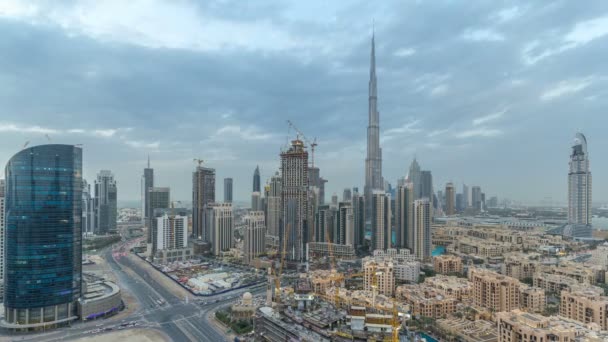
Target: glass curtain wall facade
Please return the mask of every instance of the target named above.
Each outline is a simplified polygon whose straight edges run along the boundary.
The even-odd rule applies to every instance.
[[[82,211],[82,149],[71,145],[50,144],[32,147],[22,150],[11,158],[6,167],[6,249],[5,253],[6,267],[4,306],[5,304],[5,319],[1,324],[8,328],[31,329],[40,329],[68,322],[76,318],[77,302],[81,295]]]

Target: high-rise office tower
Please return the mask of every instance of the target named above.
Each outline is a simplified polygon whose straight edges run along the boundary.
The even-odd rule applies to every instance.
[[[232,203],[233,201],[233,179],[231,178],[225,178],[224,181],[224,202],[227,203]]]
[[[332,221],[333,219],[331,210],[329,205],[319,205],[315,214],[314,231],[314,241],[319,242],[330,242],[332,233]]]
[[[336,221],[337,231],[335,244],[336,243],[344,245],[354,245],[354,218],[352,204],[349,200],[349,202],[340,202],[338,206],[337,219]]]
[[[152,187],[148,189],[147,199],[148,207],[150,225],[148,229],[148,243],[152,245],[152,253],[155,253],[157,249],[155,244],[157,241],[157,235],[158,229],[157,225],[158,221],[158,215],[156,211],[160,209],[165,209],[170,208],[170,188],[166,187]]]
[[[250,211],[244,218],[245,227],[243,229],[243,263],[248,264],[254,259],[258,257],[265,252],[265,243],[266,229],[263,211]]]
[[[307,219],[308,228],[307,241],[315,241],[315,231],[314,224],[316,215],[319,205],[319,190],[317,187],[309,186],[308,192],[307,197],[308,195]]]
[[[587,148],[587,141],[585,136],[581,133],[577,133],[572,148],[569,165],[568,184],[568,220],[570,224],[591,225],[592,221],[591,211],[592,207],[592,177],[589,166],[589,158]]]
[[[142,179],[142,190],[141,188],[142,194],[142,221],[146,227],[151,227],[151,218],[153,214],[150,210],[148,199],[148,189],[154,187],[154,170],[150,166],[150,159],[148,155],[147,169],[145,167]]]
[[[254,211],[261,211],[263,210],[261,193],[259,192],[253,192],[251,196],[251,210]]]
[[[321,177],[320,176],[320,171],[318,167],[308,167],[308,181],[309,187],[316,187],[318,190],[318,201],[319,205],[325,204],[325,184],[328,181]]]
[[[252,192],[256,192],[260,193],[261,191],[260,177],[260,173],[259,166],[256,166],[256,169],[254,170],[253,181],[253,188]]]
[[[407,183],[397,187],[395,215],[396,244],[396,248],[408,248],[411,250],[413,247],[413,215],[414,191],[413,183]]]
[[[372,250],[383,250],[391,248],[391,228],[390,224],[391,220],[391,207],[390,205],[391,199],[390,195],[385,193],[382,191],[375,191],[372,195],[372,245]]]
[[[173,215],[166,212],[161,216],[155,218],[157,230],[156,239],[156,250],[167,250],[182,249],[188,246],[188,215]]]
[[[364,196],[357,191],[354,191],[352,199],[353,206],[354,224],[354,246],[356,247],[363,246],[365,241],[365,202]]]
[[[6,165],[6,188],[5,207],[6,211],[4,296],[5,318],[0,324],[7,328],[30,329],[43,329],[65,324],[77,319],[77,301],[81,298],[82,270],[82,149],[71,145],[49,144],[23,149],[12,157]]]
[[[471,206],[475,209],[479,211],[482,209],[481,188],[478,186],[472,186],[471,191]]]
[[[335,208],[339,207],[338,206],[338,198],[337,194],[334,193],[332,196],[331,201],[331,206]]]
[[[5,180],[0,178],[0,298],[3,298],[4,292],[4,255],[5,247],[4,245],[5,237]]]
[[[446,200],[445,198],[446,215],[454,215],[455,213],[455,191],[453,183],[450,182],[446,184],[445,194]]]
[[[343,192],[343,196],[342,201],[347,202],[353,201],[352,200],[352,192],[350,188],[345,188]]]
[[[462,194],[463,198],[463,210],[471,206],[470,195],[469,191],[469,187],[465,184],[463,184],[463,190]]]
[[[193,197],[192,204],[193,208],[192,215],[192,234],[195,239],[199,239],[204,241],[208,241],[209,237],[206,232],[210,231],[205,226],[207,221],[205,218],[205,207],[207,204],[215,202],[215,169],[204,167],[199,165],[193,173]]]
[[[85,236],[94,234],[95,215],[94,208],[94,199],[91,190],[91,186],[83,178],[82,199],[82,229]]]
[[[281,216],[281,198],[282,188],[281,184],[282,180],[279,172],[276,172],[274,176],[271,177],[267,199],[267,234],[270,236],[277,237],[278,239],[279,233],[280,222]]]
[[[205,207],[205,218],[207,222],[205,226],[208,227],[210,232],[209,237],[212,252],[215,256],[219,256],[221,252],[226,251],[233,247],[234,237],[234,218],[232,204],[228,203],[208,203]]]
[[[464,197],[462,193],[458,193],[457,195],[456,193],[455,202],[456,209],[459,213],[460,212],[464,211],[465,207],[464,205],[464,201],[463,197]]]
[[[377,84],[375,62],[375,37],[373,34],[371,44],[370,70],[368,106],[367,148],[367,156],[365,162],[365,182],[364,193],[366,201],[366,216],[371,218],[372,202],[372,195],[375,190],[384,190],[384,182],[382,174],[382,151],[380,145],[380,136],[379,113],[377,109]]]
[[[431,171],[426,170],[422,170],[420,174],[420,181],[421,185],[420,192],[420,199],[424,198],[428,198],[431,202],[432,203],[434,195],[432,177]]]
[[[95,183],[95,198],[94,202],[95,206],[95,234],[100,235],[108,234],[117,232],[117,185],[113,175],[110,170],[101,170],[98,174]]]
[[[406,181],[412,184],[415,198],[420,198],[422,185],[421,174],[421,169],[415,157],[410,165]]]
[[[431,257],[431,231],[430,227],[431,217],[431,206],[430,201],[426,198],[414,201],[414,253],[418,259],[425,261]]]
[[[291,146],[288,150],[281,153],[281,172],[282,178],[281,182],[282,186],[281,203],[282,219],[280,235],[280,246],[283,246],[283,239],[287,239],[287,259],[295,261],[305,261],[305,253],[306,239],[308,236],[307,228],[308,201],[308,154],[302,141],[298,139],[291,141]]]

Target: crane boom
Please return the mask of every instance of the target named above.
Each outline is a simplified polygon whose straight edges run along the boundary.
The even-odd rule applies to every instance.
[[[294,129],[298,135],[298,139],[302,139],[306,144],[310,146],[311,150],[311,164],[314,169],[314,159],[315,149],[318,145],[316,137],[314,138],[312,142],[299,130],[291,120],[287,120],[288,126],[289,124],[289,129]]]

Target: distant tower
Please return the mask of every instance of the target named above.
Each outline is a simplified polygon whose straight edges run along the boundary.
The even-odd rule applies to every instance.
[[[445,193],[445,197],[446,215],[454,215],[455,213],[455,191],[453,183],[450,182],[446,184]]]
[[[407,181],[412,184],[413,188],[414,195],[416,199],[419,199],[421,195],[422,182],[421,169],[415,157],[410,166],[407,178]]]
[[[391,247],[391,196],[377,189],[372,196],[372,246],[371,250],[384,250]]]
[[[365,214],[365,201],[364,196],[357,191],[354,191],[352,198],[354,221],[354,245],[356,248],[364,245],[365,239],[365,223],[366,219]]]
[[[260,173],[259,166],[256,166],[256,169],[254,170],[253,181],[253,192],[257,192],[259,193],[261,192],[260,181]]]
[[[233,201],[233,179],[231,178],[225,178],[224,181],[224,202],[227,203],[232,203]]]
[[[414,192],[412,183],[406,183],[403,185],[398,186],[396,195],[395,212],[396,248],[408,248],[411,250],[413,247],[413,214]]]
[[[592,177],[589,166],[589,158],[587,148],[587,141],[585,137],[582,133],[577,133],[572,148],[572,152],[570,156],[568,180],[568,221],[572,224],[591,225],[592,221],[591,217],[592,201]]]
[[[192,232],[194,239],[201,239],[206,242],[210,238],[209,233],[209,229],[206,229],[205,208],[207,204],[215,202],[215,169],[205,167],[198,165],[193,174],[193,197],[192,204],[193,208],[192,217]]]
[[[150,214],[150,225],[148,229],[148,241],[151,241],[151,254],[153,257],[158,249],[164,249],[157,246],[158,240],[158,229],[159,231],[158,222],[159,224],[158,218],[163,215],[170,206],[170,188],[166,187],[152,187],[148,189],[147,199],[148,197],[148,210]],[[157,212],[161,209],[161,213]]]
[[[334,242],[339,244],[346,245],[354,246],[354,220],[352,204],[349,200],[349,202],[339,202],[337,214],[338,216],[336,221],[337,225],[337,231],[336,238]]]
[[[481,187],[477,186],[472,186],[471,191],[471,205],[475,210],[480,211],[482,210],[482,196]]]
[[[267,235],[274,237],[278,239],[281,215],[281,206],[282,180],[279,172],[276,172],[274,176],[271,177],[267,199],[267,220],[266,224],[267,228]]]
[[[82,229],[85,236],[93,235],[94,233],[95,216],[94,207],[94,198],[92,193],[90,184],[85,180],[83,178],[82,197]]]
[[[470,205],[471,206],[470,196],[469,187],[465,184],[463,184],[462,196],[463,200],[462,204],[463,206],[463,210],[467,209]]]
[[[4,291],[4,258],[5,224],[5,180],[0,179],[0,297],[3,297]],[[86,225],[86,224],[83,220],[83,231]],[[85,196],[83,194],[83,206]],[[83,218],[85,216],[83,210]],[[89,198],[90,203],[90,195]]]
[[[352,190],[349,188],[345,188],[343,192],[343,196],[342,201],[347,202],[352,200]]]
[[[379,117],[379,113],[377,109],[377,84],[375,62],[375,36],[372,34],[370,65],[370,72],[368,100],[368,116],[367,139],[367,157],[365,161],[365,185],[364,192],[366,203],[366,216],[371,218],[372,204],[372,195],[375,190],[384,190],[384,181],[382,175],[382,151],[380,146]]]
[[[431,231],[430,227],[431,217],[431,204],[427,198],[414,201],[414,253],[418,259],[425,261],[431,257]]]
[[[154,170],[150,166],[150,159],[148,155],[147,167],[144,170],[142,181],[142,216],[143,222],[146,227],[150,227],[150,220],[153,215],[154,214],[149,212],[148,193],[148,189],[154,187]],[[150,243],[152,241],[147,241]]]
[[[234,217],[232,204],[228,203],[208,203],[205,207],[206,212],[205,217],[206,222],[205,226],[209,231],[209,242],[210,242],[213,255],[219,256],[222,251],[227,251],[234,246]]]
[[[263,211],[251,211],[244,217],[243,240],[243,262],[248,265],[252,260],[256,258],[265,251],[265,241],[266,229]]]
[[[283,239],[287,239],[286,252],[286,259],[294,261],[305,261],[305,248],[308,236],[307,216],[308,212],[308,154],[302,141],[298,139],[292,141],[289,150],[281,152],[281,176],[282,174],[281,213],[280,246],[283,246]]]
[[[98,174],[95,183],[95,198],[94,202],[95,206],[95,226],[94,230],[96,235],[102,235],[117,232],[117,184],[111,171],[107,170],[101,170]]]

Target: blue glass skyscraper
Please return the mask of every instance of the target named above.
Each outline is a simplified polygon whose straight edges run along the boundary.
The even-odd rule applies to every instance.
[[[8,328],[31,329],[40,329],[66,323],[77,318],[77,301],[81,295],[82,213],[82,149],[71,145],[48,144],[24,149],[11,158],[6,167],[6,225],[5,256],[6,268],[4,304],[5,308],[5,319],[1,324]]]

